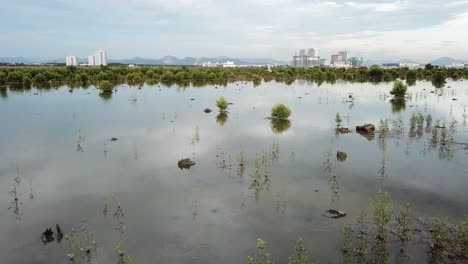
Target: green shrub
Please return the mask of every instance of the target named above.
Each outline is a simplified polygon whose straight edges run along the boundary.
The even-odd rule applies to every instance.
[[[396,97],[404,97],[405,93],[406,95],[407,89],[409,87],[402,82],[398,80],[394,82],[394,84],[393,88],[390,92],[390,94],[395,96]]]
[[[224,112],[226,111],[228,107],[228,103],[225,99],[225,98],[221,96],[216,102],[216,106],[219,108],[220,112]]]
[[[283,104],[278,104],[274,106],[271,111],[271,118],[274,119],[280,120],[284,120],[288,119],[291,114],[291,110],[286,106]]]
[[[112,92],[112,90],[114,86],[115,85],[113,85],[108,81],[101,81],[99,84],[99,88],[105,92]]]

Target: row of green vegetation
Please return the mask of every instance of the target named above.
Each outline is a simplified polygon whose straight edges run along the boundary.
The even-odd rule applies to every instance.
[[[468,215],[460,224],[454,224],[446,220],[436,219],[430,224],[415,218],[410,205],[401,206],[398,211],[394,210],[393,202],[388,193],[380,192],[371,200],[371,210],[369,218],[367,212],[363,211],[357,218],[355,223],[344,225],[340,232],[341,241],[342,263],[414,263],[409,254],[415,254],[418,249],[426,252],[428,263],[465,263],[468,258]],[[253,255],[247,257],[247,264],[269,264],[274,263],[272,257],[268,252],[266,242],[258,238],[257,243],[258,251]],[[310,264],[315,263],[307,253],[303,239],[298,239],[296,244],[294,252],[289,258],[288,264]],[[420,241],[428,241],[428,243],[420,243]]]
[[[96,67],[38,67],[14,67],[8,66],[0,67],[0,85],[10,85],[14,87],[29,87],[34,86],[39,88],[62,85],[79,86],[98,85],[103,81],[107,81],[114,85],[122,83],[128,83],[132,85],[152,84],[156,83],[171,84],[202,86],[208,84],[225,85],[230,82],[239,81],[251,81],[258,85],[263,80],[267,82],[274,80],[280,82],[291,83],[297,79],[313,81],[319,84],[326,82],[333,83],[339,80],[354,82],[370,82],[374,83],[394,81],[398,79],[405,80],[409,85],[413,85],[418,81],[426,80],[431,82],[437,87],[443,87],[446,79],[459,80],[468,78],[468,69],[440,68],[428,65],[424,68],[418,69],[401,68],[395,69],[384,69],[377,66],[357,68],[329,68],[317,67],[309,68],[275,67],[269,69],[268,67],[226,68],[180,67],[143,66],[139,67],[116,66]]]

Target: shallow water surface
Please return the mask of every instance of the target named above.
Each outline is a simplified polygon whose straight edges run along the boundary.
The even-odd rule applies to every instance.
[[[4,89],[0,103],[0,234],[0,263],[66,263],[70,250],[66,239],[44,245],[39,238],[45,229],[59,224],[66,235],[74,226],[81,234],[80,225],[83,220],[91,229],[97,245],[96,263],[119,263],[116,247],[118,241],[134,263],[245,263],[247,255],[253,253],[257,237],[267,241],[272,257],[282,264],[293,251],[296,238],[302,237],[312,259],[327,263],[340,263],[340,240],[338,230],[346,223],[353,222],[362,210],[370,210],[369,201],[380,190],[390,192],[396,209],[400,204],[410,203],[417,217],[429,221],[437,217],[446,217],[459,222],[468,211],[468,181],[467,150],[468,134],[467,122],[468,82],[453,82],[438,90],[423,81],[410,89],[406,107],[392,107],[389,94],[390,84],[354,84],[344,83],[316,85],[298,81],[290,85],[275,83],[264,83],[257,87],[241,82],[222,87],[209,86],[196,88],[145,86],[141,88],[122,86],[109,98],[103,98],[95,88],[37,90],[19,91]],[[410,129],[410,118],[413,113],[431,114],[434,125],[437,120],[448,128],[452,120],[456,121],[455,130],[447,135],[450,144],[444,146],[432,141],[431,129],[422,128]],[[390,119],[390,130],[386,139],[380,139],[378,133],[370,140],[356,133],[334,134],[336,112],[343,116],[343,126],[351,128],[367,123],[378,125],[380,119]],[[284,102],[292,111],[290,127],[275,128],[267,118],[272,106]],[[230,103],[228,116],[219,116],[214,102],[223,95]],[[329,209],[345,210],[348,216],[338,219],[325,218],[323,213]],[[188,170],[178,169],[177,161],[188,157],[197,164]],[[347,159],[342,162],[336,160],[337,150],[346,151]],[[412,262],[424,261],[425,255],[414,254]],[[213,113],[203,113],[204,108],[214,109]],[[260,175],[258,183],[254,177],[257,170]],[[403,120],[403,125],[398,127],[397,120]],[[119,204],[123,214],[117,211]]]

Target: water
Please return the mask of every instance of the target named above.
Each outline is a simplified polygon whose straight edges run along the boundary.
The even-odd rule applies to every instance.
[[[124,225],[123,247],[134,263],[244,263],[253,252],[257,238],[265,239],[273,258],[279,263],[284,263],[293,251],[296,238],[302,237],[312,259],[327,263],[338,263],[340,259],[340,240],[338,231],[345,223],[352,223],[362,210],[369,210],[369,200],[380,190],[388,191],[392,196],[395,207],[410,202],[418,218],[429,221],[436,217],[446,217],[459,222],[468,211],[467,149],[461,144],[451,144],[448,149],[431,143],[432,134],[421,131],[410,135],[409,121],[412,113],[432,114],[433,120],[448,125],[452,119],[458,121],[454,141],[460,143],[468,142],[466,109],[468,102],[468,82],[454,82],[437,91],[428,83],[421,82],[408,90],[411,96],[402,112],[393,112],[388,95],[391,84],[372,85],[343,83],[318,85],[298,81],[290,86],[273,82],[254,87],[250,84],[237,83],[222,87],[191,88],[147,86],[143,88],[120,86],[110,99],[101,98],[96,88],[74,89],[70,94],[68,86],[50,90],[3,91],[0,101],[0,234],[0,263],[66,263],[69,250],[66,241],[43,244],[39,238],[45,229],[59,224],[66,234],[85,219],[92,228],[97,245],[97,263],[118,263],[118,256],[115,247],[121,236],[117,228]],[[366,123],[378,124],[381,118],[404,119],[404,128],[401,134],[395,133],[390,122],[390,137],[383,142],[379,139],[369,140],[357,133],[334,135],[334,116],[339,112],[343,118],[343,126],[351,128]],[[273,132],[267,116],[275,103],[284,103],[292,109],[291,127],[279,135]],[[256,155],[265,156],[267,179],[256,192],[251,188]],[[223,95],[230,103],[228,118],[222,126],[217,120],[215,101]],[[340,219],[332,219],[322,216],[327,209],[345,210],[349,215]],[[189,158],[198,163],[189,170],[179,170],[176,162],[183,158]],[[111,197],[112,193],[118,198],[124,213],[123,217],[114,218],[115,206]],[[336,160],[337,150],[346,151],[348,158],[344,163]],[[425,254],[414,254],[413,261],[421,261]],[[244,158],[244,170],[239,164],[242,151]],[[215,110],[209,114],[202,112],[206,107]],[[108,207],[107,217],[102,213],[106,203]],[[351,92],[354,103],[348,102]],[[15,186],[17,195],[11,193]]]

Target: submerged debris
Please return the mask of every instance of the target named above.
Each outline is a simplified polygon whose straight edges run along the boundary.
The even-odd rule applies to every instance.
[[[349,133],[352,131],[348,129],[350,128],[348,128],[341,127],[337,129],[337,132],[344,134]]]
[[[375,132],[375,126],[372,124],[367,124],[360,126],[356,126],[356,132],[361,133],[363,133],[370,134]]]
[[[336,157],[337,155],[337,160],[342,162],[346,160],[347,159],[347,155],[346,153],[342,151],[338,151]]]
[[[346,215],[346,213],[342,211],[331,209],[330,209],[326,211],[327,215],[325,215],[326,217],[331,218],[336,218],[334,219],[345,217]]]
[[[45,244],[49,243],[54,241],[53,234],[53,232],[51,228],[46,229],[42,234],[41,237],[42,242]]]
[[[111,141],[114,142],[112,141],[117,141],[119,139],[115,137],[113,137],[109,140]]]
[[[203,110],[205,111],[203,112],[207,113],[211,113],[213,111],[211,109],[207,108]]]
[[[181,170],[184,169],[188,169],[186,170],[190,169],[190,167],[195,165],[197,164],[189,159],[183,159],[178,161],[178,166]]]
[[[57,224],[56,223],[57,238],[57,242],[60,243],[64,236],[64,235],[59,225]]]

